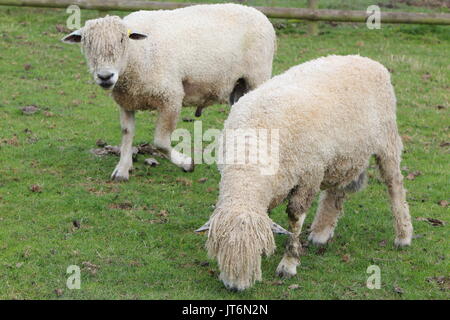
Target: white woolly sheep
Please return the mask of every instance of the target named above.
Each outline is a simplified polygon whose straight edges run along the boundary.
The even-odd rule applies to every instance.
[[[273,253],[275,246],[272,230],[275,226],[266,213],[287,199],[290,231],[285,253],[276,271],[279,276],[288,277],[296,275],[301,247],[299,236],[306,213],[316,193],[321,189],[320,203],[308,238],[315,244],[324,244],[332,237],[347,192],[357,191],[363,185],[365,172],[371,156],[375,155],[383,179],[388,188],[394,217],[396,234],[395,245],[400,246],[410,245],[413,231],[400,168],[402,145],[396,123],[396,101],[388,70],[377,62],[360,56],[327,56],[296,66],[273,78],[240,99],[233,107],[225,124],[221,139],[228,140],[230,131],[249,128],[279,130],[278,169],[273,175],[261,174],[260,167],[254,163],[239,164],[227,163],[221,165],[220,195],[215,210],[208,223],[197,231],[208,230],[207,248],[209,255],[217,258],[221,272],[220,278],[228,288],[238,290],[248,288],[257,280],[261,280],[261,255]],[[225,155],[231,151],[227,143],[219,146],[220,153]]]
[[[122,139],[120,160],[112,175],[114,180],[128,180],[132,164],[132,142],[135,130],[134,114],[136,110],[158,110],[159,114],[155,130],[154,143],[173,163],[187,171],[192,171],[194,166],[190,158],[172,149],[170,138],[176,124],[182,106],[197,106],[196,116],[200,116],[202,108],[215,103],[234,103],[246,92],[253,89],[271,77],[272,63],[276,42],[275,32],[269,20],[260,12],[254,8],[233,4],[219,4],[217,5],[198,5],[175,10],[143,11],[135,12],[121,19],[113,16],[87,21],[84,27],[65,37],[63,41],[69,43],[81,43],[91,72],[97,84],[106,89],[112,89],[112,94],[115,100],[120,106],[120,116],[122,131]]]

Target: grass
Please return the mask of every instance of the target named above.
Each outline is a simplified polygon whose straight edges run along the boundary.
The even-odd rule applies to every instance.
[[[381,30],[367,30],[364,25],[342,24],[335,26],[321,24],[319,37],[308,37],[302,23],[278,23],[278,51],[273,69],[276,75],[291,66],[327,54],[360,54],[378,60],[391,70],[398,101],[398,123],[405,142],[404,173],[420,171],[421,175],[405,181],[416,236],[411,247],[400,251],[393,247],[394,230],[385,187],[379,182],[377,172],[371,168],[369,188],[350,197],[336,231],[336,237],[324,250],[308,246],[295,278],[279,282],[274,272],[283,252],[284,236],[276,236],[278,249],[273,256],[263,259],[263,281],[243,293],[228,292],[218,280],[216,263],[208,259],[204,247],[206,237],[192,232],[207,220],[218,195],[219,174],[214,166],[198,165],[194,173],[184,173],[164,159],[157,168],[146,167],[140,155],[129,183],[112,183],[109,177],[118,159],[111,156],[97,158],[88,152],[99,138],[113,144],[119,144],[120,132],[117,110],[112,99],[92,82],[78,47],[64,45],[58,41],[63,35],[55,30],[55,24],[63,24],[67,16],[63,10],[0,8],[0,299],[427,299],[449,299],[449,249],[448,208],[437,203],[449,198],[449,149],[439,145],[449,139],[450,71],[449,67],[450,33],[448,27],[383,25]],[[156,113],[138,113],[136,143],[152,140]],[[229,107],[213,106],[203,111],[203,128],[221,128]],[[69,265],[81,266],[81,290],[66,289],[66,270]],[[382,286],[379,290],[366,289],[367,267],[374,264],[380,266]],[[287,227],[285,205],[273,211],[272,219]],[[21,115],[20,106],[37,105],[42,111],[30,116]],[[443,226],[434,226],[418,218],[435,218],[447,223]],[[83,20],[98,16],[96,11],[83,11]],[[306,227],[311,223],[317,203],[315,202],[305,223]],[[194,109],[186,108],[182,117],[193,117]],[[178,126],[193,130],[193,123],[180,122]],[[445,276],[443,284],[429,278]],[[31,192],[32,185],[38,185],[41,192]],[[301,285],[296,291],[287,288],[293,284]],[[204,184],[197,181],[204,177],[208,179]]]

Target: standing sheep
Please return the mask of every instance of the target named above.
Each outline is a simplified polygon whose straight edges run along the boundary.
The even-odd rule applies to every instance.
[[[276,227],[266,213],[288,198],[288,212],[290,231],[285,253],[277,269],[277,274],[284,277],[295,276],[301,247],[299,237],[304,219],[316,193],[321,189],[320,203],[308,238],[315,244],[324,244],[332,237],[347,192],[356,191],[362,187],[370,156],[375,155],[383,179],[388,188],[395,224],[397,246],[410,245],[413,231],[400,168],[402,145],[396,123],[396,101],[389,73],[382,65],[370,59],[358,56],[327,56],[296,66],[267,82],[243,97],[234,105],[226,122],[222,136],[228,143],[219,145],[219,154],[232,153],[228,140],[235,130],[244,128],[279,130],[278,169],[273,175],[261,174],[261,166],[254,163],[241,164],[225,163],[221,165],[220,197],[210,221],[198,231],[209,229],[207,247],[210,256],[217,257],[221,271],[220,278],[228,289],[242,290],[248,288],[257,280],[261,280],[261,254],[272,254],[275,248],[272,230]]]
[[[201,115],[201,109],[215,103],[234,103],[248,91],[252,90],[271,77],[272,63],[276,42],[275,32],[270,22],[261,12],[249,7],[231,4],[200,5],[168,11],[137,11],[123,18],[113,16],[87,21],[84,27],[66,36],[63,41],[67,43],[81,43],[91,72],[96,83],[106,89],[110,89],[115,100],[120,106],[120,119],[122,130],[121,154],[119,162],[112,175],[112,180],[128,180],[132,164],[132,142],[135,130],[135,110],[158,110],[159,114],[155,129],[154,143],[172,162],[186,171],[193,171],[194,165],[191,158],[171,149],[171,134],[175,128],[182,106],[197,106],[196,116]]]

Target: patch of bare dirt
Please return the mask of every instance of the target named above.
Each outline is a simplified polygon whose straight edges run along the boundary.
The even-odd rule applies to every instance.
[[[433,226],[441,226],[445,225],[445,222],[441,220],[434,218],[429,218],[419,217],[415,219],[418,221],[423,221],[427,222]]]
[[[82,261],[83,268],[89,272],[90,274],[95,275],[97,272],[99,268],[99,266],[92,263],[88,261],[84,261],[83,263]]]
[[[113,203],[109,205],[109,208],[112,209],[129,210],[133,209],[133,204],[130,202],[124,202],[122,203]]]
[[[152,167],[158,166],[159,164],[159,163],[156,159],[152,158],[148,158],[144,160],[144,163]]]
[[[22,113],[25,115],[31,115],[39,111],[39,109],[38,107],[34,105],[29,105],[31,106],[25,106],[21,108]]]
[[[101,148],[95,148],[90,150],[91,153],[98,156],[111,155],[120,156],[120,147],[116,146],[108,145],[107,142],[101,139],[96,140],[96,145]],[[157,148],[152,145],[147,143],[143,143],[133,148],[133,157],[137,156],[137,154],[152,155],[158,156],[162,157],[163,155],[159,152]]]
[[[439,286],[441,290],[446,291],[450,290],[450,277],[441,276],[437,276],[435,277],[428,277],[426,280],[431,283],[435,283]]]

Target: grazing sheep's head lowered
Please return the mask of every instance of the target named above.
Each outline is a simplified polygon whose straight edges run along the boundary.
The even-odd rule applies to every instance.
[[[208,237],[207,246],[208,252],[211,257],[216,257],[221,271],[220,277],[226,288],[235,291],[241,291],[247,289],[256,281],[261,281],[261,255],[270,255],[275,250],[275,243],[272,233],[284,234],[291,235],[291,233],[272,221],[266,213],[246,212],[236,212],[217,209],[207,223],[195,231],[202,232],[208,231]]]
[[[105,16],[107,17],[87,21],[84,27],[71,33],[62,39],[63,42],[71,44],[76,43],[81,43],[82,49],[86,57],[89,68],[94,77],[94,81],[104,89],[112,89],[123,72],[127,64],[129,41],[146,39],[146,35],[130,30],[120,17],[114,16]]]

